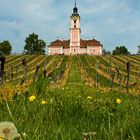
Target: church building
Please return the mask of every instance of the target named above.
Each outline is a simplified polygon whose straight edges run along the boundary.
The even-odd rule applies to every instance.
[[[102,53],[103,45],[98,41],[94,39],[90,40],[87,40],[81,39],[80,34],[81,34],[80,19],[80,15],[78,13],[78,9],[75,1],[75,7],[73,8],[73,12],[71,16],[70,17],[70,39],[68,40],[60,40],[58,39],[50,43],[50,45],[48,47],[48,54],[51,55],[59,54],[70,55],[84,54],[93,55],[102,55]]]

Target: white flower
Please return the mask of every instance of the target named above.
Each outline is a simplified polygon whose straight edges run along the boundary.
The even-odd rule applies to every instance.
[[[18,134],[18,132],[14,124],[15,123],[9,122],[0,122],[0,138],[3,138],[9,140],[13,140]]]

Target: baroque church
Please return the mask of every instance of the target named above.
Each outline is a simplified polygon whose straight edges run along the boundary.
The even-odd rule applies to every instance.
[[[81,31],[80,22],[80,15],[78,13],[78,9],[75,1],[75,6],[74,6],[72,15],[70,17],[70,39],[68,40],[60,40],[58,39],[50,43],[50,45],[48,47],[48,54],[51,55],[59,54],[70,55],[84,54],[93,55],[102,55],[102,53],[103,45],[98,41],[94,39],[90,40],[85,40],[80,38]]]

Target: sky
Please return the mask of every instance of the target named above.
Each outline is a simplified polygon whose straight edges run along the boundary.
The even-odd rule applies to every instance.
[[[13,48],[12,53],[21,53],[25,44],[25,40],[28,35],[34,32],[34,33],[38,34],[40,39],[42,39],[49,45],[50,43],[58,38],[61,39],[69,39],[70,33],[69,34],[70,22],[70,18],[74,5],[74,0],[0,0],[0,43],[4,40],[9,40]],[[103,45],[104,49],[111,51],[117,46],[122,46],[120,45],[126,46],[131,53],[137,53],[137,46],[140,45],[140,0],[77,0],[77,5],[79,14],[81,18],[81,39],[95,39],[100,41]]]

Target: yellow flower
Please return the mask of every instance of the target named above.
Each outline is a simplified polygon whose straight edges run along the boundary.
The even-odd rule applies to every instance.
[[[35,100],[37,98],[33,95],[29,97],[29,101],[31,102]]]
[[[122,101],[118,98],[116,100],[117,105],[118,103],[119,105]]]
[[[42,100],[41,103],[43,105],[47,104],[49,102]]]
[[[90,96],[89,96],[86,98],[90,100],[94,98]]]

